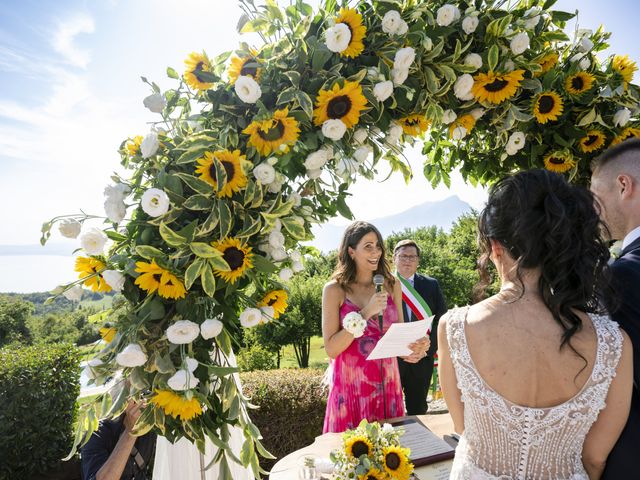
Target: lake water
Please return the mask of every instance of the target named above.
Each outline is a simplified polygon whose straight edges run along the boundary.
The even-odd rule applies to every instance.
[[[71,282],[77,278],[77,274],[74,270],[75,259],[71,256],[43,255],[0,255],[0,292],[7,292],[26,293],[50,291],[58,285]]]

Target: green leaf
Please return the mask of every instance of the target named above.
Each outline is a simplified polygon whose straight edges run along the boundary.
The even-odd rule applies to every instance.
[[[239,372],[239,367],[228,367],[212,366],[208,366],[208,370],[209,374],[215,375],[217,377],[222,377],[230,375]]]
[[[313,103],[311,99],[308,94],[300,90],[296,92],[296,98],[302,109],[310,121],[313,117]]]
[[[297,240],[302,240],[306,239],[306,231],[304,227],[304,222],[302,222],[290,217],[283,217],[281,220],[283,226],[292,237]]]
[[[222,253],[218,250],[209,244],[201,242],[194,242],[190,244],[191,251],[197,256],[203,258],[222,257]]]
[[[199,193],[205,194],[209,194],[213,191],[213,187],[199,178],[185,173],[175,173],[183,182],[193,190]]]
[[[175,69],[171,68],[172,67],[167,67],[166,72],[168,77],[171,78],[175,79],[179,79],[179,76]]]
[[[300,73],[294,70],[290,71],[288,71],[283,74],[287,77],[294,87],[298,88],[299,86],[301,75]]]
[[[339,213],[344,217],[348,219],[353,220],[354,218],[353,214],[350,209],[346,203],[344,196],[339,196],[336,202],[336,205]]]
[[[197,194],[190,197],[183,203],[183,207],[192,210],[211,210],[214,201],[207,196],[201,194]]]
[[[216,285],[215,279],[212,268],[209,264],[205,264],[202,269],[201,274],[201,280],[202,286],[205,292],[209,297],[213,297],[215,293]]]
[[[253,441],[249,439],[245,439],[240,454],[240,459],[244,467],[248,467],[250,463],[252,455],[255,455]]]
[[[289,87],[281,92],[278,96],[276,103],[276,105],[279,105],[291,102],[296,98],[296,92],[299,90],[295,87]]]
[[[126,236],[121,234],[114,231],[113,231],[108,230],[104,232],[109,239],[114,241],[116,242],[120,242],[126,240],[127,238]]]
[[[171,246],[181,246],[187,243],[187,238],[180,235],[174,231],[169,228],[165,223],[161,223],[159,228],[159,232],[161,236],[166,243]]]
[[[322,69],[326,63],[332,56],[332,52],[327,49],[323,44],[319,44],[313,53],[312,60],[312,70],[315,74]]]
[[[488,62],[489,70],[494,71],[498,63],[499,57],[499,51],[498,46],[494,44],[490,48],[488,54]]]
[[[197,234],[199,236],[208,235],[217,225],[219,217],[218,218],[218,213],[216,209],[212,209],[209,215],[205,221],[200,227]]]
[[[220,199],[217,203],[218,204],[219,226],[220,234],[220,238],[226,237],[230,232],[233,225],[233,220],[231,212],[226,202]]]
[[[275,272],[277,269],[275,265],[264,257],[255,253],[252,258],[255,269],[262,272],[271,273]]]
[[[204,265],[204,261],[200,258],[195,259],[185,271],[185,286],[187,290],[189,290],[197,278],[201,275],[202,269]]]
[[[135,250],[138,255],[148,260],[165,258],[167,256],[163,252],[156,248],[151,246],[145,245],[140,245],[135,247]]]
[[[196,146],[192,146],[185,150],[178,158],[175,163],[178,165],[192,163],[196,160],[204,156],[204,153],[212,149],[213,145],[200,145]]]
[[[230,267],[229,266],[222,256],[219,256],[215,257],[209,257],[207,260],[208,264],[214,269],[220,271],[230,271]]]

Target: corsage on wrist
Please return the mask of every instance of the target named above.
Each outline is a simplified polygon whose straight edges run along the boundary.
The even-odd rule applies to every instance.
[[[342,323],[343,328],[354,336],[354,338],[358,338],[362,336],[366,327],[367,322],[362,316],[359,312],[354,311],[349,313],[343,318]]]

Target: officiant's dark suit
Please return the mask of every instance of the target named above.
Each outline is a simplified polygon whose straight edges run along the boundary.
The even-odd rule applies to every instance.
[[[405,398],[406,410],[406,415],[416,415],[425,414],[428,408],[427,395],[432,377],[434,365],[434,356],[437,351],[437,327],[439,319],[447,310],[445,300],[437,280],[427,276],[416,273],[417,266],[419,262],[419,248],[412,240],[403,240],[397,244],[394,250],[394,259],[398,273],[409,273],[413,270],[413,275],[403,276],[411,282],[414,288],[426,302],[435,318],[431,329],[430,340],[431,344],[426,356],[416,363],[408,363],[399,358],[398,360],[402,386]],[[403,300],[403,311],[405,322],[416,321],[416,317]]]

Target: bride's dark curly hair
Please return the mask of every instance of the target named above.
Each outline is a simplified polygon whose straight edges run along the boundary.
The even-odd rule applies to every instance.
[[[476,292],[484,292],[491,280],[487,269],[491,250],[490,239],[500,242],[516,261],[516,277],[524,294],[521,270],[539,268],[541,272],[538,286],[544,302],[563,329],[561,347],[568,343],[573,335],[582,328],[582,320],[573,310],[601,313],[603,308],[599,298],[613,298],[610,273],[607,263],[610,257],[609,251],[601,233],[606,226],[600,221],[592,193],[585,188],[569,184],[563,176],[546,170],[538,169],[519,173],[503,178],[491,188],[487,205],[480,214],[478,226],[481,255],[479,261],[480,281],[476,287]]]

